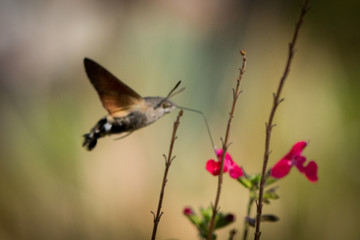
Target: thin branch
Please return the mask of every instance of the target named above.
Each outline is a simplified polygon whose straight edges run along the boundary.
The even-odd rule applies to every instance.
[[[267,165],[270,153],[270,141],[272,128],[274,127],[273,121],[275,114],[276,110],[279,105],[283,100],[280,97],[286,79],[289,73],[291,65],[295,50],[295,46],[299,31],[302,24],[305,16],[309,8],[309,1],[305,0],[303,5],[301,11],[298,21],[295,26],[295,30],[293,35],[292,40],[289,44],[289,48],[287,61],[285,67],[285,69],[281,78],[278,86],[277,91],[273,96],[273,104],[266,127],[265,148],[264,157],[263,162],[262,175],[259,188],[259,200],[257,204],[256,228],[255,235],[255,240],[260,239],[261,232],[260,231],[261,218],[263,203],[262,204],[265,179],[266,177]]]
[[[180,110],[180,111],[175,122],[174,123],[173,131],[170,145],[169,150],[168,156],[163,155],[165,159],[165,169],[163,177],[162,185],[158,204],[156,216],[153,211],[150,212],[154,215],[153,224],[152,240],[156,239],[157,228],[160,221],[160,219],[163,213],[161,210],[162,209],[162,205],[165,189],[165,188],[167,181],[167,177],[170,166],[175,157],[176,156],[172,156],[173,147],[176,139],[177,139],[176,134],[177,129],[180,123],[180,118],[183,114],[183,110]]]
[[[218,179],[218,184],[215,202],[212,208],[213,212],[212,217],[210,223],[207,239],[208,240],[212,239],[212,235],[214,228],[216,215],[218,211],[219,201],[222,187],[223,177],[223,172],[225,155],[227,151],[230,132],[231,125],[235,110],[236,103],[240,92],[240,84],[243,76],[245,72],[246,62],[247,59],[245,50],[241,50],[240,52],[242,56],[242,67],[239,69],[240,71],[237,81],[235,91],[233,88],[233,100],[231,110],[229,114],[229,118],[226,130],[224,142],[221,138],[222,142],[222,147],[223,151],[221,159],[221,164],[220,173]]]
[[[237,232],[237,230],[236,229],[232,229],[230,232],[229,236],[229,240],[233,240],[234,239]]]

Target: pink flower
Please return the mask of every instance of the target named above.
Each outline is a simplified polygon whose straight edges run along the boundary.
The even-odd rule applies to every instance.
[[[224,162],[224,173],[229,172],[230,177],[237,179],[242,176],[244,175],[242,169],[233,161],[231,156],[226,151]],[[210,172],[212,175],[216,176],[220,174],[221,163],[221,159],[223,151],[222,149],[219,149],[215,151],[218,158],[218,162],[212,159],[208,160],[206,164],[206,170]]]
[[[194,214],[193,210],[189,207],[186,207],[186,209],[185,207],[183,211],[184,215],[188,216],[193,215],[194,215]]]
[[[307,158],[301,155],[303,149],[307,146],[307,142],[303,141],[300,141],[295,144],[292,148],[288,154],[287,154],[280,160],[275,165],[271,170],[271,176],[275,178],[281,178],[285,176],[289,173],[292,166],[296,166],[301,173],[304,173],[307,178],[312,182],[317,182],[318,180],[317,172],[318,168],[317,164],[313,161],[310,161],[305,167],[304,164]]]

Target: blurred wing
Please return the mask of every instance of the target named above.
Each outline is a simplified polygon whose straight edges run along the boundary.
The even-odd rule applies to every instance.
[[[123,83],[108,71],[97,63],[91,59],[85,58],[84,60],[84,64],[87,75],[89,79],[98,93],[103,106],[110,114],[121,111],[127,110],[133,105],[137,104],[141,104],[144,100],[140,95]]]

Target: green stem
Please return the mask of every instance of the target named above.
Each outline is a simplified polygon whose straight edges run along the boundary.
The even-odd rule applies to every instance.
[[[254,191],[252,191],[251,190],[250,195],[247,211],[247,216],[251,217],[250,216],[251,214],[251,208],[255,198],[253,197],[254,195]],[[249,226],[251,226],[246,222],[248,221],[244,221],[244,227],[243,240],[246,240],[248,235],[249,230]]]

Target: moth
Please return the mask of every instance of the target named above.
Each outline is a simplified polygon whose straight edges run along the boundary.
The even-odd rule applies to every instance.
[[[98,139],[108,135],[127,133],[124,137],[126,137],[134,131],[150,124],[154,122],[166,114],[172,112],[178,106],[168,99],[184,90],[183,88],[174,93],[182,81],[179,81],[166,97],[141,97],[139,94],[122,82],[103,67],[94,61],[85,57],[84,62],[85,70],[90,81],[99,95],[103,107],[107,110],[108,114],[99,120],[89,133],[83,135],[84,139],[83,146],[90,151],[96,146]]]

